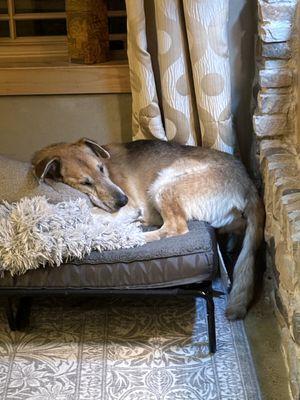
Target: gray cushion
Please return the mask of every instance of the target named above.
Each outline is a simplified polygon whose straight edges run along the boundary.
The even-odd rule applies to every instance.
[[[166,287],[205,281],[213,278],[217,269],[217,258],[216,241],[214,231],[208,224],[201,222],[191,222],[189,226],[190,232],[181,236],[163,239],[136,248],[111,251],[106,251],[102,253],[94,252],[88,257],[83,260],[74,260],[57,267],[48,267],[30,271],[18,277],[11,277],[7,272],[0,280],[0,293],[2,288],[17,288],[36,289],[40,288],[67,289],[100,288],[98,289],[152,288]]]

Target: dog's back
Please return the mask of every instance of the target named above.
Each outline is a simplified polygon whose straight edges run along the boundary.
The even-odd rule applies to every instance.
[[[189,174],[194,169],[200,169],[205,166],[205,186],[201,187],[201,192],[208,191],[211,186],[216,186],[217,182],[223,183],[225,181],[233,183],[234,187],[239,186],[241,192],[247,193],[251,189],[255,191],[255,187],[249,178],[242,163],[237,159],[231,155],[215,150],[192,146],[183,146],[179,144],[161,141],[151,140],[141,140],[123,144],[112,144],[103,147],[112,155],[107,165],[110,173],[111,179],[127,193],[137,207],[140,203],[147,203],[147,207],[151,207],[149,193],[150,189],[157,180],[167,183],[170,181],[174,181],[174,177],[183,174]]]

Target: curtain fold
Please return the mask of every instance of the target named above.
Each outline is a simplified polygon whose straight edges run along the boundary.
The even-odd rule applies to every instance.
[[[191,74],[189,70],[189,52],[185,28],[185,24],[181,0],[154,0],[155,8],[155,18],[158,42],[158,58],[162,96],[162,104],[166,134],[168,140],[173,140],[182,144],[196,144],[200,131],[196,132],[195,119],[195,108],[192,100],[192,91],[193,83]]]
[[[166,140],[166,137],[162,121],[160,109],[158,103],[154,74],[152,68],[151,57],[147,49],[146,23],[145,19],[144,0],[126,0],[127,20],[128,44],[128,55],[130,71],[130,78],[132,93],[132,111],[133,139],[142,139],[155,137],[162,140]]]
[[[156,138],[175,141],[182,144],[201,144],[205,147],[215,148],[230,153],[234,152],[235,137],[232,126],[231,105],[231,89],[227,29],[229,0],[146,0],[154,1],[155,15],[146,17],[155,18],[158,54],[151,56],[147,48],[146,20],[143,0],[126,0],[128,28],[128,54],[132,92],[133,124],[133,138]],[[162,104],[158,103],[157,89],[155,83],[156,78],[152,66],[151,57],[158,57]]]

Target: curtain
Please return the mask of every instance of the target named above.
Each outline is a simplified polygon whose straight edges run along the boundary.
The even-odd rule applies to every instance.
[[[155,12],[151,18],[155,18],[157,49],[155,54],[150,54],[147,33],[147,22],[144,0],[126,0],[128,37],[128,54],[132,95],[133,139],[156,138],[190,145],[201,144],[205,147],[215,148],[230,153],[234,152],[235,137],[232,126],[231,103],[231,90],[227,28],[229,0],[146,0],[146,2],[153,1]],[[158,61],[158,71],[153,67]]]

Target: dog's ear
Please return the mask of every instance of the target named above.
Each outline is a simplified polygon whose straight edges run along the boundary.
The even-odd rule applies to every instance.
[[[60,169],[61,171],[61,162],[59,157],[54,157],[52,158],[45,158],[40,160],[37,164],[33,165],[33,170],[35,175],[40,181],[44,181],[46,177],[47,178],[50,178],[55,180],[59,180],[61,176]]]
[[[103,158],[108,159],[110,158],[110,154],[101,146],[96,142],[87,138],[81,138],[77,143],[86,145],[88,147],[98,156]]]

